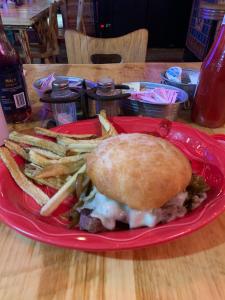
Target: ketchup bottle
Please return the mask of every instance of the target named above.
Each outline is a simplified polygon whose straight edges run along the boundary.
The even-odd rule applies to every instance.
[[[196,92],[193,106],[192,115],[192,120],[200,125],[212,128],[221,127],[225,122],[225,16],[224,16],[222,24],[211,48],[208,54],[204,60],[202,64],[200,75],[199,83]]]
[[[24,121],[29,118],[31,113],[31,109],[29,100],[27,92],[26,84],[23,72],[23,68],[19,57],[17,53],[8,40],[4,32],[3,23],[2,25],[1,14],[0,17],[0,99],[2,107],[5,117],[8,122],[13,122],[15,123]]]

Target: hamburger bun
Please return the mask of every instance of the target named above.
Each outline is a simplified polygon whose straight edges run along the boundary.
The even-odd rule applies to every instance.
[[[166,140],[145,134],[133,133],[135,134],[122,134],[102,141],[96,149],[87,156],[87,171],[88,175],[99,192],[111,199],[127,205],[131,208],[139,210],[147,210],[160,207],[179,193],[184,191],[191,179],[192,174],[192,170],[189,162],[182,152]]]

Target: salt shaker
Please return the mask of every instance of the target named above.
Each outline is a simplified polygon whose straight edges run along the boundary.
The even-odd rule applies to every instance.
[[[70,90],[68,80],[55,80],[52,84],[52,91],[50,96],[51,100],[51,105],[55,121],[56,121],[57,125],[60,125],[69,123],[73,122],[77,120],[76,105],[75,101],[79,98],[78,94]]]
[[[8,127],[7,126],[3,111],[0,103],[0,145],[1,147],[4,143],[5,139],[7,139],[9,135]]]

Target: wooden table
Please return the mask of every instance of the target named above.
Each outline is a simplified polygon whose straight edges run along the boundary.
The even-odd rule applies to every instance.
[[[24,4],[20,6],[15,6],[15,4],[11,2],[4,2],[3,7],[4,8],[0,8],[0,12],[5,30],[11,30],[19,32],[19,37],[22,48],[25,53],[25,59],[27,63],[30,63],[31,61],[28,38],[27,35],[26,30],[34,25],[41,18],[48,15],[49,8],[51,4],[54,0],[24,0]],[[63,2],[63,0],[56,0],[54,1],[59,3]]]
[[[42,16],[48,12],[50,5],[55,1],[53,0],[24,0],[24,4],[20,6],[15,6],[15,4],[9,1],[4,3],[3,8],[0,9],[0,11],[2,18],[3,24],[7,29],[11,29],[18,30],[18,28],[24,28],[26,29],[30,27]],[[57,3],[60,0],[56,0]]]
[[[225,298],[225,213],[212,223],[198,231],[192,234],[168,243],[149,248],[119,252],[100,253],[96,254],[58,248],[30,240],[18,234],[4,225],[0,225],[0,299],[33,299],[109,299],[136,300],[145,299],[176,300],[205,299],[221,300]],[[32,120],[28,124],[12,126],[22,130],[32,127],[38,123],[36,116],[40,105],[37,97],[32,89],[32,82],[36,79],[52,72],[63,75],[73,75],[87,78],[94,81],[105,75],[110,75],[118,83],[126,81],[145,80],[160,82],[159,74],[172,64],[162,64],[158,63],[142,64],[93,65],[25,65],[27,82],[34,112]],[[180,64],[180,66],[199,69],[200,63]],[[217,132],[225,133],[225,127],[212,130],[199,128],[210,133]]]

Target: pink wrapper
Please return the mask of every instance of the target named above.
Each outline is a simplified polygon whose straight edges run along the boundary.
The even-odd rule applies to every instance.
[[[172,89],[159,88],[155,88],[153,89],[152,89],[136,92],[131,93],[132,97],[132,100],[137,100],[154,104],[174,104],[176,101],[178,92]]]

